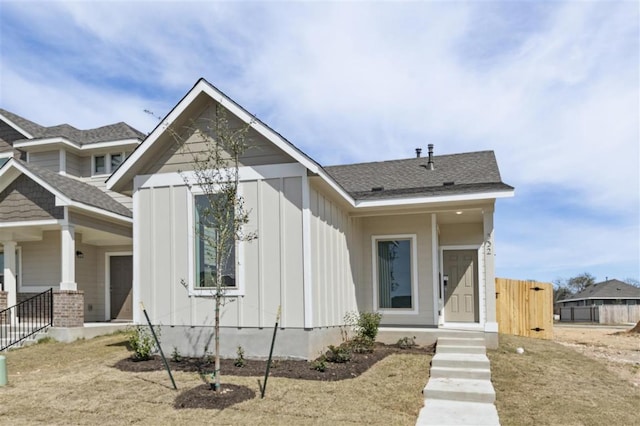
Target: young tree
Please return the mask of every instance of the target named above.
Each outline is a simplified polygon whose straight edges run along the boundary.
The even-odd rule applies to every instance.
[[[197,243],[198,264],[195,287],[210,290],[209,295],[215,300],[214,331],[215,347],[214,386],[215,392],[220,392],[220,318],[221,308],[225,302],[225,294],[228,287],[235,284],[236,246],[238,241],[249,241],[257,238],[257,234],[244,232],[243,227],[249,220],[249,212],[245,209],[243,197],[239,193],[239,166],[241,157],[249,147],[248,133],[252,123],[244,124],[234,128],[229,122],[224,108],[216,102],[212,117],[202,117],[179,130],[168,128],[170,133],[178,144],[180,151],[190,155],[192,170],[180,172],[185,183],[194,194],[196,223],[194,233]]]

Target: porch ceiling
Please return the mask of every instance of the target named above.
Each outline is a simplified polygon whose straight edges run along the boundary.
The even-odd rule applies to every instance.
[[[483,223],[483,214],[481,209],[459,209],[461,210],[437,213],[437,224],[450,224],[473,223]],[[458,212],[462,212],[459,215]]]

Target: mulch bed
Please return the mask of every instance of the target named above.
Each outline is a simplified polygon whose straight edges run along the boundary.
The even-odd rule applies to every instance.
[[[395,346],[376,343],[373,353],[353,353],[349,362],[343,363],[335,363],[325,362],[326,368],[324,372],[315,370],[311,362],[300,360],[273,360],[270,371],[270,377],[279,377],[297,379],[323,381],[335,381],[353,378],[358,376],[366,371],[377,362],[394,353],[434,354],[434,346],[420,347],[401,349]],[[224,376],[264,376],[266,368],[266,360],[245,360],[245,364],[241,367],[234,366],[235,359],[221,359],[221,371]],[[211,373],[214,369],[213,356],[204,358],[184,358],[179,362],[167,360],[172,371],[178,371],[195,372],[203,374]],[[117,362],[114,367],[122,371],[133,372],[146,372],[164,370],[164,365],[160,356],[154,356],[151,360],[137,361],[131,358],[126,358]]]
[[[325,362],[326,368],[324,372],[318,371],[313,368],[313,362],[298,360],[273,360],[270,371],[270,377],[280,377],[294,379],[325,381],[335,381],[354,378],[362,374],[379,361],[394,353],[407,354],[423,354],[427,355],[435,353],[435,345],[423,347],[414,347],[402,349],[396,346],[386,345],[377,342],[372,353],[353,353],[349,362],[341,363],[335,363]],[[222,382],[222,392],[218,393],[214,392],[208,383],[182,392],[176,398],[174,405],[175,409],[193,408],[216,409],[223,409],[235,404],[254,398],[256,393],[248,387],[229,384]],[[241,367],[234,365],[235,359],[221,359],[221,368],[222,376],[251,376],[264,377],[267,360],[245,360],[245,364]],[[171,371],[195,372],[204,375],[211,373],[214,369],[213,356],[203,358],[182,358],[179,362],[168,360]],[[117,362],[114,367],[122,371],[131,372],[146,372],[164,370],[164,365],[160,356],[155,356],[149,360],[137,361],[129,357]]]

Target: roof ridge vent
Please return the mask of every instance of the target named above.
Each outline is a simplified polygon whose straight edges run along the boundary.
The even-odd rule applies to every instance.
[[[382,186],[378,186],[380,187],[373,187],[371,188],[371,192],[380,192],[384,190],[384,187]]]

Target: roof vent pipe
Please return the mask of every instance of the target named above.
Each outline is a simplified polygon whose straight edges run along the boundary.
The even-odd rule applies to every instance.
[[[428,159],[427,168],[430,170],[434,170],[433,153],[433,149],[434,145],[432,144],[428,144]]]
[[[416,154],[416,158],[420,158],[421,157],[421,153],[422,149],[420,148],[416,148],[415,150]]]

